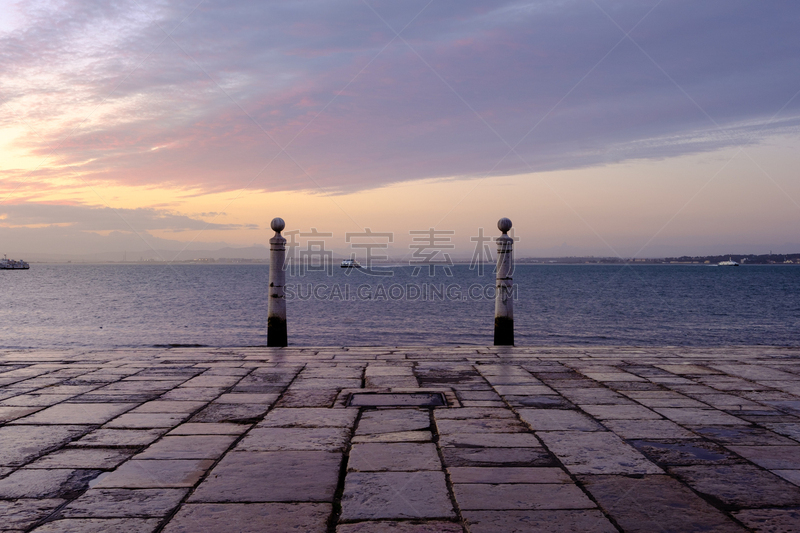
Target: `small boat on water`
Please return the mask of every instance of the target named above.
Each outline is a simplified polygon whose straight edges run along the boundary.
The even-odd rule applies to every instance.
[[[353,259],[344,259],[341,264],[341,268],[362,268],[360,264]]]
[[[719,266],[739,266],[739,263],[735,262],[730,257],[729,260],[718,263]]]
[[[4,259],[0,259],[0,269],[5,270],[15,270],[19,269],[21,270],[30,268],[29,264],[23,260],[9,260],[5,254],[3,258]]]

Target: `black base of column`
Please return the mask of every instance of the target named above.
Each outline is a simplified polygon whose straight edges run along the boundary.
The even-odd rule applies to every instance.
[[[286,347],[288,343],[287,329],[286,320],[276,317],[269,317],[267,327],[267,347]]]
[[[505,345],[514,346],[514,334],[513,319],[505,317],[495,317],[494,340],[494,345],[500,346]]]

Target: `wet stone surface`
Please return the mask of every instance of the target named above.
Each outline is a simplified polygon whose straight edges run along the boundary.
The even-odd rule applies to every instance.
[[[163,530],[167,533],[192,533],[199,532],[208,533],[236,531],[242,533],[260,533],[266,530],[277,533],[312,532],[324,532],[331,509],[331,504],[309,503],[253,503],[249,504],[230,503],[226,504],[185,504]]]
[[[214,468],[189,499],[190,502],[291,502],[295,501],[332,502],[337,484],[341,454],[321,451],[246,452],[237,452],[228,453]]]
[[[403,443],[370,443],[354,444],[351,450],[347,469],[354,471],[406,471],[441,470],[441,464],[434,443]]]
[[[437,348],[187,348],[102,351],[0,351],[0,530],[48,532],[273,532],[408,533],[611,532],[615,531],[792,532],[800,528],[800,349],[763,347],[677,348],[471,347]],[[360,389],[362,399],[388,391],[413,403],[431,389],[445,391],[452,405],[345,405],[347,396]]]
[[[350,398],[348,405],[352,407],[433,407],[446,405],[446,401],[440,393],[355,393]],[[380,385],[374,383],[370,385],[376,387]]]
[[[474,448],[442,448],[445,465],[456,467],[469,466],[494,466],[498,465],[515,466],[550,466],[555,462],[546,449],[541,447],[531,448],[504,448],[492,447],[486,448],[476,447]]]
[[[354,435],[382,434],[386,433],[425,430],[429,428],[431,424],[430,419],[430,414],[427,410],[407,409],[387,409],[381,410],[364,411]]]
[[[687,440],[672,441],[634,440],[629,442],[652,461],[660,465],[679,466],[706,464],[725,464],[739,463],[743,461],[725,448],[707,441]]]
[[[2,526],[8,530],[24,530],[35,523],[51,514],[58,507],[66,501],[62,499],[53,499],[41,498],[37,499],[23,498],[10,500],[0,500],[0,516],[2,516]]]
[[[608,510],[625,531],[645,532],[660,531],[689,532],[709,532],[724,533],[745,531],[732,520],[697,496],[685,486],[668,476],[645,476],[639,479],[623,476],[589,476],[581,478],[592,495],[604,509]]]
[[[351,473],[347,475],[342,502],[342,520],[364,520],[416,518],[449,518],[455,516],[448,493],[444,474],[440,471],[424,471],[422,472],[403,472]]]
[[[134,517],[157,517],[164,516],[177,506],[186,494],[187,489],[89,489],[60,512],[59,516],[69,518],[111,518]]]
[[[705,467],[696,466],[688,467],[672,467],[669,471],[698,492],[705,494],[731,508],[754,508],[772,506],[800,506],[800,488],[769,472],[748,464]]]

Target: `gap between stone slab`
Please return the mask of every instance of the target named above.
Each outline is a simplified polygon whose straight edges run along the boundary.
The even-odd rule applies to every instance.
[[[327,533],[335,533],[341,516],[342,509],[342,505],[341,501],[343,496],[350,454],[353,446],[353,437],[362,417],[363,409],[360,409],[350,429],[351,436],[343,453],[341,462],[337,485],[332,504],[332,511],[329,517],[327,527]]]
[[[341,390],[336,399],[333,406],[333,409],[355,407],[400,408],[404,407],[417,408],[441,409],[462,407],[461,403],[458,399],[456,393],[450,388],[350,388]],[[354,395],[367,395],[370,394],[389,394],[400,395],[439,394],[443,399],[443,405],[417,405],[409,404],[393,405],[389,404],[383,405],[350,405],[351,399]]]
[[[418,407],[422,408],[441,407],[447,407],[447,402],[443,394],[439,392],[390,393],[374,392],[361,392],[351,394],[347,403],[347,407]]]
[[[227,454],[231,452],[251,430],[271,412],[289,389],[294,382],[307,366],[304,364],[295,374],[291,381],[286,385],[280,394],[265,413],[256,421],[249,425],[249,429],[239,435],[221,455],[216,459],[195,484],[186,494],[177,506],[168,514],[164,517],[159,525],[154,531],[154,533],[161,533],[166,526],[176,515],[189,498],[200,485],[206,480],[208,476]],[[220,395],[231,392],[234,387],[245,377],[253,373],[256,367],[253,367],[250,372],[240,377],[240,379],[222,392]],[[207,403],[210,404],[213,400]]]

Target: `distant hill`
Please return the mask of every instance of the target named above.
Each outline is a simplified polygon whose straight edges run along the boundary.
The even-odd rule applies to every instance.
[[[638,264],[714,264],[731,259],[741,264],[800,264],[800,253],[794,254],[730,254],[707,256],[688,256],[657,258],[641,258],[597,257],[592,256],[580,257],[517,258],[516,263],[521,264],[623,264],[629,263]]]

